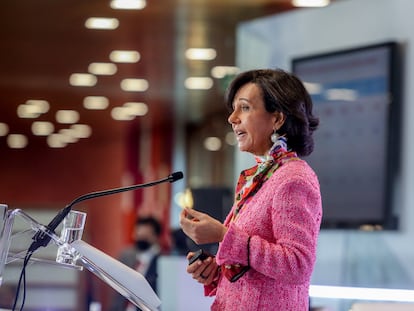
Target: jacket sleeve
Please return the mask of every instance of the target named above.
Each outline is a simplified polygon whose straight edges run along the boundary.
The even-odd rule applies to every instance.
[[[269,218],[263,221],[270,222],[271,238],[264,239],[260,234],[260,228],[252,231],[259,232],[252,235],[246,228],[240,228],[236,223],[232,223],[219,247],[216,258],[218,265],[239,263],[247,266],[248,258],[248,238],[250,234],[249,255],[250,265],[252,269],[268,277],[276,279],[280,282],[292,284],[301,284],[309,281],[315,261],[317,239],[319,231],[322,210],[319,186],[315,175],[309,173],[293,174],[287,170],[284,175],[272,181],[270,187],[273,191],[266,191],[269,193],[261,203],[270,210]],[[252,226],[260,226],[260,221],[255,225],[255,219],[251,219]]]

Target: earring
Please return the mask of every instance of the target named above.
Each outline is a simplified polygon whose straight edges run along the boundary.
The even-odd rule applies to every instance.
[[[271,136],[271,140],[274,144],[275,143],[278,141],[279,137],[279,135],[275,129]]]

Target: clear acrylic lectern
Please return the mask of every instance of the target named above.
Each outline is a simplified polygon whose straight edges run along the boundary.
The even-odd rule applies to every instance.
[[[38,222],[20,209],[9,210],[7,205],[0,203],[0,287],[3,282],[4,272],[8,264],[17,260],[23,260],[30,245],[33,242],[32,237],[40,231],[50,236],[51,240],[49,244],[46,248],[50,247],[63,246],[72,248],[72,252],[77,252],[78,256],[78,261],[74,264],[59,263],[55,260],[40,258],[34,254],[30,260],[30,265],[39,261],[64,268],[68,268],[81,270],[85,267],[138,307],[145,311],[155,311],[160,310],[161,301],[143,276],[139,273],[85,242],[81,240],[74,241],[68,245],[64,242],[55,234],[48,231],[46,227]]]

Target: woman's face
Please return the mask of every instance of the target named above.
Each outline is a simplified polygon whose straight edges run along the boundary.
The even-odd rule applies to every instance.
[[[239,150],[249,152],[255,155],[265,155],[272,145],[270,137],[274,130],[279,128],[283,124],[284,120],[283,116],[280,112],[270,113],[266,111],[261,91],[257,85],[253,83],[247,83],[238,90],[233,101],[233,111],[227,120],[232,126],[238,142]]]

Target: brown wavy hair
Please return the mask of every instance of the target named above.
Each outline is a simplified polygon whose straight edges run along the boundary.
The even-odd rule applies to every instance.
[[[286,117],[284,124],[278,131],[279,135],[287,136],[288,146],[300,156],[306,156],[312,153],[314,147],[314,143],[312,135],[319,125],[319,120],[312,112],[313,104],[310,96],[300,79],[294,75],[280,69],[258,69],[240,73],[231,83],[227,89],[225,96],[225,102],[230,112],[233,111],[233,104],[234,98],[238,90],[247,83],[253,83],[257,85],[261,91],[266,110],[270,113],[278,111],[283,113]]]

